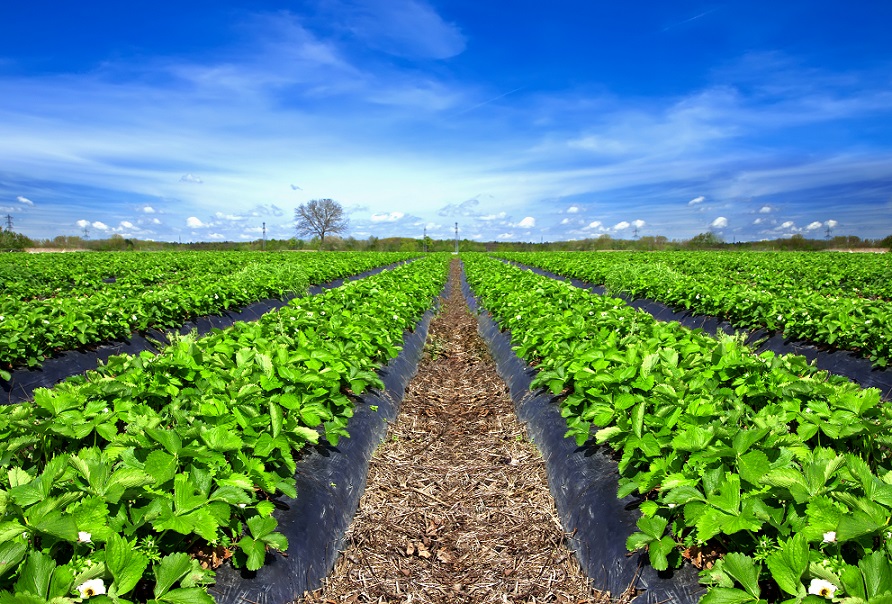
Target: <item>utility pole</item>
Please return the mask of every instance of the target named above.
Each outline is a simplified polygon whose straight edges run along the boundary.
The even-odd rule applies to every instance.
[[[454,254],[458,254],[459,250],[458,235],[458,222],[455,222],[455,237]]]
[[[423,252],[426,253],[427,251],[427,240],[426,229],[426,225],[425,225],[423,233]]]
[[[11,232],[13,228],[13,218],[11,214],[7,214],[6,219],[7,225],[6,230],[7,228],[7,231]]]
[[[83,229],[83,237],[85,240],[89,239],[89,228],[85,226]]]
[[[633,232],[633,238],[637,239],[638,237],[639,232],[639,228],[636,226],[635,225]]]
[[[828,240],[832,239],[831,238],[831,228],[828,224],[826,228],[826,233],[825,238]]]
[[[266,228],[265,222],[262,222],[262,229],[263,233],[262,244],[262,251],[265,251]]]

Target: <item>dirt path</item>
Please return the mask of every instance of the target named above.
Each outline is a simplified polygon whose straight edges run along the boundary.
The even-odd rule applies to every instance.
[[[399,417],[372,459],[368,484],[348,536],[347,548],[324,587],[303,599],[306,604],[328,604],[346,602],[475,602],[528,602],[589,603],[610,601],[590,589],[589,584],[566,545],[547,484],[544,462],[533,444],[527,441],[514,413],[512,401],[477,331],[476,319],[470,314],[458,285],[459,264],[453,261],[450,294],[431,326],[424,359],[407,391]]]

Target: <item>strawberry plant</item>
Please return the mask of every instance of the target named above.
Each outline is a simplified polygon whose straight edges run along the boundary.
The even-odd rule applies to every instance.
[[[611,297],[599,296],[482,256],[465,256],[468,280],[483,305],[511,334],[516,351],[539,369],[532,387],[547,388],[558,397],[568,434],[581,445],[607,444],[618,453],[618,497],[639,496],[642,515],[627,544],[630,549],[646,549],[652,565],[661,570],[680,564],[685,553],[702,547],[726,553],[713,567],[702,569],[701,580],[710,587],[705,602],[807,601],[825,597],[850,598],[849,602],[884,601],[887,589],[881,580],[892,559],[892,458],[892,413],[875,389],[862,389],[845,379],[818,371],[801,357],[754,353],[733,336],[715,337],[671,323],[661,323]]]
[[[17,259],[0,258],[0,273],[4,266],[21,270],[9,272],[20,277],[0,298],[0,379],[9,379],[9,369],[15,366],[39,367],[47,357],[57,353],[107,341],[126,340],[135,332],[149,329],[178,327],[190,319],[244,306],[262,299],[305,293],[308,284],[325,282],[412,257],[406,253],[329,253],[307,254],[236,252],[219,253],[187,252],[154,253],[56,254],[22,255]],[[72,275],[67,270],[86,273]]]
[[[503,253],[500,257],[607,287],[610,291],[659,301],[675,308],[726,319],[739,328],[749,329],[764,328],[782,333],[786,337],[858,352],[879,367],[886,367],[892,359],[892,288],[892,269],[888,254],[860,254],[717,252],[624,252],[607,254],[573,253]]]
[[[80,596],[99,602],[151,602],[175,604],[213,602],[203,587],[213,582],[214,573],[186,553],[223,547],[237,566],[256,571],[272,555],[289,547],[286,538],[276,531],[275,498],[281,495],[297,498],[294,477],[301,448],[325,439],[334,444],[349,436],[349,421],[358,395],[370,387],[383,387],[375,369],[398,353],[404,332],[428,309],[446,279],[445,257],[431,257],[310,297],[293,299],[287,306],[252,323],[239,323],[203,336],[176,336],[162,352],[115,356],[97,370],[70,379],[52,389],[37,389],[33,401],[0,408],[0,602],[76,602]]]

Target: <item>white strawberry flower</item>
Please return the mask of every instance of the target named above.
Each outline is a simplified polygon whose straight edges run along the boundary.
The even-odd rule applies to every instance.
[[[808,589],[808,594],[817,595],[828,599],[832,599],[837,589],[835,585],[823,579],[814,578],[811,582]]]
[[[84,531],[78,531],[78,543],[91,543],[91,533]]]
[[[823,534],[823,543],[832,543],[836,541],[836,532],[834,531],[829,531],[824,533]]]
[[[76,588],[80,594],[80,598],[89,598],[93,596],[106,594],[106,588],[102,579],[98,578],[96,579],[88,580]]]

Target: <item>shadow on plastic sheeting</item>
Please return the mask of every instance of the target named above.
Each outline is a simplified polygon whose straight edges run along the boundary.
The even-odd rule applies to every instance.
[[[378,372],[385,385],[385,390],[368,392],[361,397],[347,427],[351,438],[342,438],[336,447],[320,446],[311,448],[298,463],[296,477],[298,498],[294,499],[283,497],[278,501],[285,506],[273,513],[279,524],[278,530],[288,538],[287,557],[280,554],[268,554],[266,565],[256,572],[239,571],[228,565],[217,570],[217,584],[209,590],[219,604],[286,604],[319,587],[323,579],[332,569],[345,541],[345,533],[351,522],[366,484],[369,462],[374,451],[385,438],[389,422],[395,419],[407,385],[416,372],[423,350],[429,326],[435,310],[426,313],[413,332],[406,333],[401,353]]]
[[[609,294],[624,301],[630,306],[650,314],[657,320],[663,322],[677,321],[683,326],[693,329],[701,329],[708,334],[715,334],[720,330],[729,335],[742,332],[747,334],[746,343],[758,352],[771,351],[777,354],[795,354],[804,356],[820,369],[845,377],[864,387],[874,387],[880,390],[885,400],[892,400],[892,369],[875,368],[871,361],[851,351],[830,348],[813,343],[785,338],[782,333],[768,331],[763,329],[747,331],[736,328],[730,323],[712,316],[698,315],[688,310],[678,311],[663,303],[647,299],[634,299],[624,294]],[[514,262],[509,263],[515,266],[549,278],[569,282],[576,287],[588,290],[599,295],[607,295],[604,287],[554,274],[548,271]]]
[[[478,317],[479,331],[497,365],[499,374],[509,387],[519,419],[526,424],[528,435],[542,453],[546,466],[550,490],[555,499],[559,517],[582,568],[596,588],[617,597],[633,584],[640,592],[634,602],[652,604],[667,602],[678,604],[696,603],[705,592],[698,582],[697,570],[687,564],[673,573],[658,573],[648,563],[646,554],[630,554],[625,547],[626,539],[637,530],[636,523],[641,514],[637,509],[637,498],[617,499],[618,479],[617,463],[613,460],[609,449],[592,445],[577,447],[573,439],[563,438],[568,426],[550,394],[529,391],[535,371],[513,353],[509,332],[502,332],[487,312],[479,312]],[[463,292],[472,310],[478,310],[475,297],[463,278],[462,284]]]
[[[100,362],[106,362],[110,356],[125,354],[137,354],[145,350],[158,352],[157,343],[166,344],[171,333],[187,334],[194,330],[201,336],[215,328],[222,329],[241,321],[257,321],[266,313],[285,307],[290,300],[299,296],[289,295],[281,299],[268,299],[252,303],[238,310],[223,311],[220,315],[203,316],[184,323],[181,327],[162,331],[153,329],[143,333],[133,333],[129,341],[109,342],[91,346],[87,349],[67,351],[47,360],[37,369],[20,368],[11,372],[11,379],[7,381],[0,379],[0,404],[8,404],[29,400],[33,395],[34,390],[41,387],[50,388],[67,378],[97,368]],[[306,295],[315,295],[329,289],[339,287],[348,281],[370,276],[406,263],[404,261],[366,271],[355,275],[337,279],[321,285],[311,285]]]

